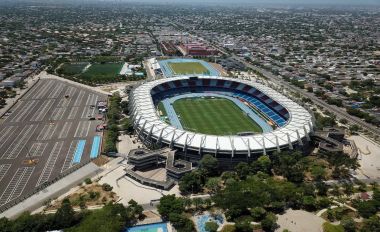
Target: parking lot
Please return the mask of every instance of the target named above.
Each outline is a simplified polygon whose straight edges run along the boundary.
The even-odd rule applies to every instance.
[[[25,195],[32,192],[37,188],[66,173],[76,166],[88,162],[90,158],[95,158],[100,151],[100,133],[96,132],[96,126],[103,122],[99,120],[89,120],[89,116],[94,117],[98,116],[98,110],[94,106],[98,100],[106,100],[107,96],[89,89],[57,80],[42,79],[12,107],[5,117],[1,119],[0,134],[0,210]]]

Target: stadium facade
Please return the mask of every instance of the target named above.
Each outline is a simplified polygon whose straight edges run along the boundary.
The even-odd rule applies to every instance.
[[[167,146],[180,152],[190,160],[200,159],[205,154],[211,154],[221,160],[236,162],[243,160],[255,159],[259,155],[281,150],[302,147],[310,141],[310,135],[313,131],[313,117],[306,109],[274,90],[260,83],[217,76],[199,76],[195,77],[184,76],[157,80],[140,85],[130,93],[130,108],[133,125],[138,137],[149,147],[160,147]],[[163,121],[157,113],[157,103],[166,97],[197,92],[208,93],[221,91],[227,93],[259,111],[266,116],[267,120],[272,122],[273,130],[257,134],[251,133],[236,135],[220,136],[197,133],[178,128]]]

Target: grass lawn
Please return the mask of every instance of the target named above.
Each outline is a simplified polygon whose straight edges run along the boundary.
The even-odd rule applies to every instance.
[[[89,64],[86,62],[82,62],[84,63],[65,63],[60,67],[60,71],[64,74],[70,75],[74,75],[82,73],[83,69]]]
[[[172,68],[174,74],[200,74],[209,73],[209,70],[199,62],[171,62],[167,64]]]
[[[344,232],[344,230],[343,226],[339,225],[334,225],[328,222],[325,222],[323,225],[323,231],[326,232]]]
[[[256,122],[255,122],[249,117],[236,105],[231,100],[220,98],[187,98],[175,101],[173,105],[175,111],[180,118],[180,121],[184,129],[195,132],[216,135],[235,135],[240,132],[245,132],[249,131],[258,132],[262,132],[262,130]]]
[[[114,76],[118,75],[123,65],[122,63],[106,63],[104,64],[92,64],[90,68],[84,73],[84,76]]]

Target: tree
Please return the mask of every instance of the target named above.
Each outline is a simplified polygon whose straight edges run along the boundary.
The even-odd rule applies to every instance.
[[[248,164],[244,162],[242,162],[238,163],[235,167],[235,169],[239,178],[243,180],[248,176],[250,172],[250,168]]]
[[[374,202],[369,200],[370,201],[360,201],[356,203],[356,207],[359,213],[359,215],[365,218],[368,218],[376,214],[377,210],[375,205]]]
[[[86,185],[91,184],[92,184],[92,182],[91,178],[87,178],[84,180],[85,184],[88,184]]]
[[[217,231],[219,226],[218,225],[217,223],[213,221],[210,221],[205,223],[205,227],[206,231],[211,232],[215,232]]]
[[[200,167],[209,177],[209,175],[213,175],[216,173],[218,166],[218,160],[214,157],[211,155],[207,154],[203,156],[199,163],[200,163]]]
[[[347,119],[343,118],[339,120],[340,123],[346,125],[348,123]]]
[[[344,183],[344,193],[348,195],[352,195],[354,192],[354,188],[352,183]]]
[[[238,177],[236,173],[231,171],[226,171],[222,173],[221,177],[224,182],[228,179],[238,179]]]
[[[324,182],[320,181],[319,181],[315,184],[317,185],[315,185],[319,195],[324,196],[326,196],[328,191],[328,184],[327,186]]]
[[[183,194],[196,193],[200,192],[202,190],[202,186],[201,177],[200,173],[196,171],[191,171],[193,172],[188,173],[183,176],[179,182],[179,189]]]
[[[195,231],[193,222],[188,218],[184,214],[170,213],[169,218],[169,220],[178,232],[191,232]]]
[[[361,227],[360,232],[380,232],[380,217],[375,215],[373,216],[372,216],[368,219],[364,220],[362,228]]]
[[[355,125],[351,125],[349,128],[350,131],[352,132],[356,132],[360,130],[360,127],[358,125],[354,124]]]
[[[276,222],[277,221],[277,217],[272,213],[268,213],[265,218],[261,221],[261,225],[264,230],[267,231],[274,231],[278,226]]]
[[[101,209],[93,210],[82,220],[80,224],[67,230],[69,232],[90,232],[94,231],[101,232],[117,232],[122,230],[128,222],[126,220],[122,215],[124,214],[125,208],[122,204],[116,204],[110,203],[106,205]]]
[[[203,204],[204,202],[202,198],[196,197],[197,198],[193,198],[193,200],[192,200],[195,207],[195,211],[196,210],[198,211]]]
[[[257,164],[258,171],[263,171],[261,172],[269,173],[270,171],[271,165],[271,161],[269,157],[270,156],[264,155],[261,156],[253,163]]]
[[[261,221],[265,216],[267,212],[266,211],[263,207],[255,207],[251,209],[251,216],[253,217],[254,221]]]
[[[310,196],[304,196],[302,202],[302,203],[306,210],[312,211],[316,209],[316,202],[314,197]]]
[[[181,214],[185,209],[182,199],[178,198],[176,198],[174,194],[172,195],[167,195],[160,198],[160,202],[158,206],[157,207],[158,211],[164,220],[168,220],[169,218],[169,214],[172,213],[177,214]]]
[[[66,228],[72,226],[74,221],[75,221],[75,213],[72,207],[70,200],[67,198],[65,198],[62,202],[61,206],[57,211],[54,217],[55,219],[55,224],[60,228]]]
[[[102,189],[105,191],[112,191],[113,187],[106,183],[105,182],[102,186]]]
[[[238,220],[235,224],[236,231],[239,232],[251,232],[253,228],[249,220],[247,219],[241,219],[243,220]]]
[[[216,177],[212,178],[209,178],[207,181],[205,186],[213,193],[216,193],[220,188],[219,181],[220,183],[220,178]]]
[[[331,200],[327,197],[320,197],[317,202],[318,209],[319,208],[326,208],[330,206],[331,204]]]
[[[355,232],[356,230],[356,226],[355,222],[352,218],[348,217],[346,217],[341,220],[341,224],[343,227],[345,232]]]
[[[8,219],[4,217],[0,218],[0,231],[5,232],[12,232],[12,222]]]

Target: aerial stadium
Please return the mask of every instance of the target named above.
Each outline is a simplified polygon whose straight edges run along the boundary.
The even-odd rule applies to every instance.
[[[258,154],[267,154],[271,152],[302,147],[310,140],[310,135],[313,131],[313,117],[306,109],[274,90],[260,83],[218,76],[182,76],[153,81],[140,85],[130,93],[130,109],[134,128],[139,138],[149,147],[158,147],[167,146],[180,152],[190,160],[198,160],[205,154],[212,154],[220,160],[233,161],[256,159]]]

